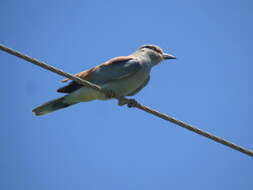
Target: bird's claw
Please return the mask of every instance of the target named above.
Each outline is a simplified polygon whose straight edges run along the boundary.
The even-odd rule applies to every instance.
[[[127,105],[129,108],[134,107],[135,107],[139,104],[138,103],[135,99],[126,99],[123,97],[119,98],[118,99],[118,104],[119,106],[123,106],[123,105],[127,104]]]
[[[135,99],[129,99],[128,104],[127,104],[129,108],[134,107],[135,107],[139,104],[138,103]]]

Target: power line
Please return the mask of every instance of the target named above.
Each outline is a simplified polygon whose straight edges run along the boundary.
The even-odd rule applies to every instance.
[[[151,114],[182,127],[200,135],[201,135],[210,139],[224,145],[233,149],[239,151],[252,157],[253,157],[253,153],[252,151],[221,138],[212,134],[199,129],[191,125],[176,119],[167,115],[154,110],[137,102],[134,103],[136,104],[131,104],[132,106]],[[17,57],[25,60],[43,68],[47,70],[49,70],[57,74],[70,79],[80,84],[85,86],[96,90],[106,94],[107,92],[101,89],[101,87],[95,84],[94,84],[65,72],[49,65],[30,57],[21,53],[17,51],[0,44],[0,50],[1,50]],[[129,104],[133,102],[132,99],[123,98],[115,98],[117,99],[122,101],[122,100]]]

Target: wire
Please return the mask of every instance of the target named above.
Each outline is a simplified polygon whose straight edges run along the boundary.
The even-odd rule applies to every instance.
[[[123,100],[132,106],[151,114],[163,119],[171,122],[175,124],[191,131],[198,134],[208,138],[219,143],[250,156],[253,157],[253,153],[252,151],[221,138],[212,134],[199,129],[191,125],[176,119],[165,114],[161,113],[141,104],[134,100],[135,101],[134,105],[132,99],[128,99],[124,97],[125,98],[115,98],[121,101]],[[1,50],[17,57],[25,60],[38,66],[51,71],[57,74],[68,78],[80,84],[85,86],[99,91],[106,94],[107,92],[105,91],[99,86],[77,77],[44,63],[28,56],[17,51],[0,44],[0,50]]]

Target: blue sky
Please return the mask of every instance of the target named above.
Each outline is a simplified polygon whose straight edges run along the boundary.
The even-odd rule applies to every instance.
[[[252,114],[253,108],[252,74],[253,26],[253,4],[250,0],[212,1],[193,0],[155,1],[94,1],[16,1],[9,0],[0,2],[0,42],[40,60],[71,73],[76,73],[94,66],[115,56],[127,55],[143,44],[157,44],[167,52],[177,56],[178,60],[167,61],[153,69],[149,85],[135,97],[139,102],[210,132],[252,150],[253,144]],[[141,190],[193,189],[250,190],[253,184],[253,169],[252,158],[138,110],[125,107],[118,107],[115,100],[84,103],[41,117],[32,116],[31,110],[41,103],[60,96],[54,91],[62,85],[59,81],[62,77],[47,71],[0,51],[0,59],[2,70],[0,77],[1,82],[0,151],[0,189],[11,190],[53,190],[58,189],[65,190],[80,189],[99,190],[103,189],[118,190],[136,189]]]

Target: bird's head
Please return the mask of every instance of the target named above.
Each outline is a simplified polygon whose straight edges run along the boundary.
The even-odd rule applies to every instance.
[[[145,55],[150,56],[148,57],[152,60],[151,61],[157,64],[164,60],[171,59],[176,59],[176,57],[170,54],[164,53],[162,49],[158,46],[154,45],[144,45],[142,46],[136,51],[144,53]]]

